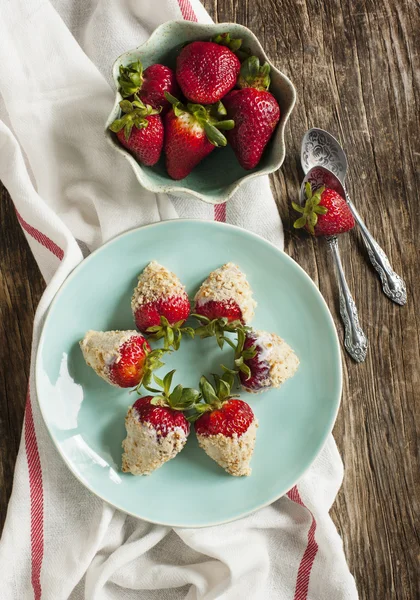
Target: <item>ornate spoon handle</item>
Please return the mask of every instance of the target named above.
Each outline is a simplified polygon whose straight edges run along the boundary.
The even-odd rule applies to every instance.
[[[362,232],[362,237],[366,247],[370,261],[380,277],[384,293],[393,301],[398,304],[404,305],[407,300],[406,286],[404,280],[397,274],[393,270],[385,253],[375,240],[367,228],[364,222],[357,211],[346,190],[346,200]]]
[[[335,262],[337,278],[339,289],[340,312],[345,330],[345,335],[344,344],[347,351],[356,362],[363,362],[366,358],[368,342],[366,337],[359,323],[357,308],[348,286],[342,266],[338,245],[338,241],[336,236],[329,236],[327,240]]]

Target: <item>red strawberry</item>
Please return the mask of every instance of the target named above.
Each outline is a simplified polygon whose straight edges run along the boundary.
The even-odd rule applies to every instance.
[[[235,366],[238,370],[241,383],[245,390],[251,392],[258,392],[280,387],[282,383],[295,374],[299,364],[299,360],[291,348],[279,336],[263,331],[249,331],[237,330],[238,341],[235,353]]]
[[[305,207],[292,203],[295,210],[303,215],[293,224],[296,229],[305,227],[310,234],[317,236],[325,236],[341,234],[348,231],[354,227],[355,223],[353,216],[345,199],[334,190],[323,186],[319,188],[313,193],[311,185],[308,181],[305,186],[306,202]]]
[[[260,161],[264,150],[272,135],[280,118],[280,108],[274,96],[267,90],[270,83],[269,72],[269,67],[267,63],[261,67],[258,58],[253,56],[243,62],[238,83],[243,89],[231,91],[223,100],[229,117],[235,121],[235,128],[227,134],[228,140],[231,145],[240,164],[243,168],[248,170],[256,167]]]
[[[145,379],[150,379],[151,371],[163,364],[159,360],[164,351],[160,350],[152,351],[146,339],[136,331],[110,331],[104,332],[88,331],[80,344],[86,363],[94,369],[97,374],[109,383],[118,387],[126,388],[138,386]]]
[[[173,104],[173,109],[165,115],[165,140],[166,168],[170,177],[176,180],[183,179],[208,155],[213,151],[216,146],[225,146],[227,142],[225,137],[218,129],[231,129],[234,125],[232,120],[218,121],[217,116],[213,116],[217,109],[194,104],[184,105],[167,94]]]
[[[176,97],[179,93],[179,88],[173,70],[166,66],[159,64],[155,64],[150,66],[144,70],[140,61],[138,61],[125,66],[120,65],[120,75],[118,79],[120,86],[120,91],[123,98],[128,98],[136,94],[146,104],[150,105],[156,109],[162,109],[162,114],[170,108],[170,104],[163,94],[167,92]]]
[[[136,95],[135,100],[131,102],[124,100],[120,102],[120,107],[125,114],[110,125],[109,129],[117,134],[120,143],[130,151],[138,161],[148,166],[152,166],[158,162],[163,147],[164,131],[163,124],[157,110],[153,109],[150,105],[144,105]]]
[[[154,339],[164,338],[164,345],[166,349],[172,346],[177,350],[183,333],[193,336],[195,331],[188,327],[181,327],[190,314],[190,303],[185,288],[176,275],[155,261],[152,261],[140,274],[138,283],[134,291],[131,304],[136,325],[140,331],[150,333]]]
[[[137,475],[149,474],[177,455],[184,447],[191,428],[182,412],[194,406],[199,397],[199,391],[177,385],[171,394],[170,391],[173,375],[175,371],[171,371],[161,380],[155,376],[155,380],[163,389],[146,388],[158,394],[139,398],[128,411],[125,422],[127,431],[127,436],[123,443],[124,454],[122,460],[122,470]]]
[[[251,475],[249,464],[254,449],[256,433],[258,423],[250,406],[242,400],[231,398],[231,387],[233,383],[233,375],[225,373],[222,378],[215,376],[215,384],[214,388],[204,376],[200,381],[200,390],[206,403],[194,406],[199,416],[195,422],[195,429],[200,447],[214,460],[229,473],[236,476]]]
[[[190,101],[203,104],[212,104],[218,101],[235,86],[240,69],[240,62],[232,50],[226,46],[217,43],[197,41],[189,44],[182,49],[177,59],[176,76],[184,96]]]
[[[253,317],[256,304],[252,297],[252,291],[244,273],[234,263],[228,263],[211,272],[207,279],[203,282],[195,296],[194,316],[200,320],[203,325],[196,330],[196,334],[202,337],[216,336],[219,346],[223,348],[224,332],[229,331],[236,331],[237,327],[249,323]]]

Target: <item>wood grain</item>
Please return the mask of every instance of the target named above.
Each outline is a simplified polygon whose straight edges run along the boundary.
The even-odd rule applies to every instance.
[[[361,322],[371,344],[366,363],[357,365],[344,355],[344,387],[342,405],[334,432],[345,466],[345,479],[331,514],[343,538],[345,551],[362,599],[420,599],[419,570],[419,501],[420,497],[419,454],[420,407],[418,390],[420,317],[415,309],[420,292],[418,269],[420,218],[420,135],[419,131],[420,87],[420,13],[418,0],[240,0],[205,0],[204,4],[214,20],[239,22],[253,29],[274,63],[294,81],[299,99],[286,133],[287,155],[283,168],[271,179],[285,229],[286,251],[311,275],[328,302],[342,338],[342,328],[338,313],[336,286],[326,245],[290,228],[295,217],[289,204],[297,195],[302,174],[299,163],[300,142],[307,127],[316,126],[329,130],[341,140],[349,156],[349,192],[371,231],[387,253],[395,270],[405,277],[409,296],[408,305],[402,308],[390,302],[382,293],[379,281],[369,262],[357,231],[343,237],[340,242],[348,282],[358,305]],[[0,269],[0,394],[0,527],[3,521],[20,434],[28,373],[32,318],[44,284],[14,216],[12,205],[3,189],[1,206]]]

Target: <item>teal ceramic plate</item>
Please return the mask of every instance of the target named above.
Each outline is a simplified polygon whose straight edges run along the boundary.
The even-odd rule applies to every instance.
[[[236,227],[207,221],[178,220],[164,222],[128,232],[106,244],[81,263],[68,278],[53,301],[45,322],[37,355],[36,376],[37,391],[42,413],[55,445],[70,469],[87,488],[117,508],[148,521],[181,527],[208,526],[234,520],[272,502],[291,488],[315,459],[333,426],[341,396],[341,363],[338,339],[331,315],[320,293],[306,273],[288,256],[260,237]],[[243,393],[241,397],[250,403],[260,423],[252,465],[251,477],[237,478],[230,476],[200,450],[192,433],[184,450],[174,459],[148,477],[136,477],[121,472],[121,442],[125,436],[124,419],[128,406],[135,401],[136,395],[109,386],[84,363],[78,344],[87,330],[133,329],[130,300],[138,274],[153,258],[178,274],[191,296],[211,270],[229,261],[236,262],[247,275],[258,303],[253,324],[256,328],[276,332],[292,346],[302,362],[297,374],[280,389],[257,395]],[[214,339],[186,340],[178,352],[172,354],[159,374],[176,368],[174,382],[196,387],[201,374],[209,375],[231,360],[230,348],[220,351]]]

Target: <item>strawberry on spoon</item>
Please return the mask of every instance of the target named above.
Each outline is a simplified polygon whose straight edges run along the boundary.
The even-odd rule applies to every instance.
[[[232,396],[231,392],[234,376],[228,372],[221,377],[214,375],[215,384],[214,388],[204,376],[200,378],[200,390],[204,399],[204,403],[195,405],[195,414],[189,418],[194,424],[199,445],[206,453],[210,457],[230,474],[236,476],[247,476],[251,474],[251,469],[249,465],[254,449],[258,423],[250,406],[245,402]]]
[[[154,108],[150,105],[145,105],[135,94],[133,102],[126,100],[121,100],[120,105],[123,115],[109,126],[109,129],[116,134],[121,145],[128,149],[139,162],[147,166],[152,166],[158,162],[163,147],[164,131],[162,120],[159,114],[159,110]]]
[[[322,186],[313,191],[311,183],[307,182],[305,185],[306,202],[304,207],[292,202],[293,208],[303,215],[295,221],[294,227],[298,229],[303,227],[310,233],[315,236],[327,236],[340,234],[348,231],[354,227],[355,223],[353,216],[347,203],[343,197],[335,190]]]
[[[164,146],[166,157],[166,168],[169,175],[172,179],[179,180],[184,178],[207,156],[217,147],[227,146],[227,139],[220,131],[234,128],[234,122],[230,120],[223,120],[225,110],[221,102],[214,106],[205,106],[189,103],[185,105],[169,94],[165,94],[167,99],[172,103],[172,109],[165,116],[165,142]]]
[[[123,98],[130,98],[136,94],[144,103],[149,105],[156,109],[161,109],[163,115],[170,107],[170,103],[165,97],[165,91],[175,96],[179,95],[179,87],[173,70],[166,66],[161,64],[154,64],[143,70],[142,62],[139,60],[126,66],[120,65],[119,71],[120,73],[118,80],[120,87],[120,91]]]
[[[168,349],[172,346],[176,351],[179,347],[182,333],[193,336],[195,331],[189,327],[182,327],[190,312],[190,303],[184,287],[177,276],[166,268],[155,261],[151,261],[139,276],[137,285],[132,296],[131,306],[137,328],[144,333],[149,333],[152,339],[164,339],[164,348]]]
[[[177,385],[171,393],[172,379],[175,371],[171,371],[162,380],[154,376],[155,381],[162,389],[145,387],[155,395],[149,395],[138,399],[128,410],[125,421],[127,436],[122,444],[124,451],[122,459],[122,470],[137,475],[148,475],[168,461],[174,458],[184,447],[190,431],[190,426],[183,412],[194,407],[200,396],[199,391]]]
[[[80,345],[86,363],[102,378],[113,386],[124,388],[136,387],[144,381],[148,381],[151,376],[151,372],[164,365],[160,360],[165,350],[160,349],[152,351],[146,339],[136,331],[112,331],[100,332],[91,330],[86,333]]]

